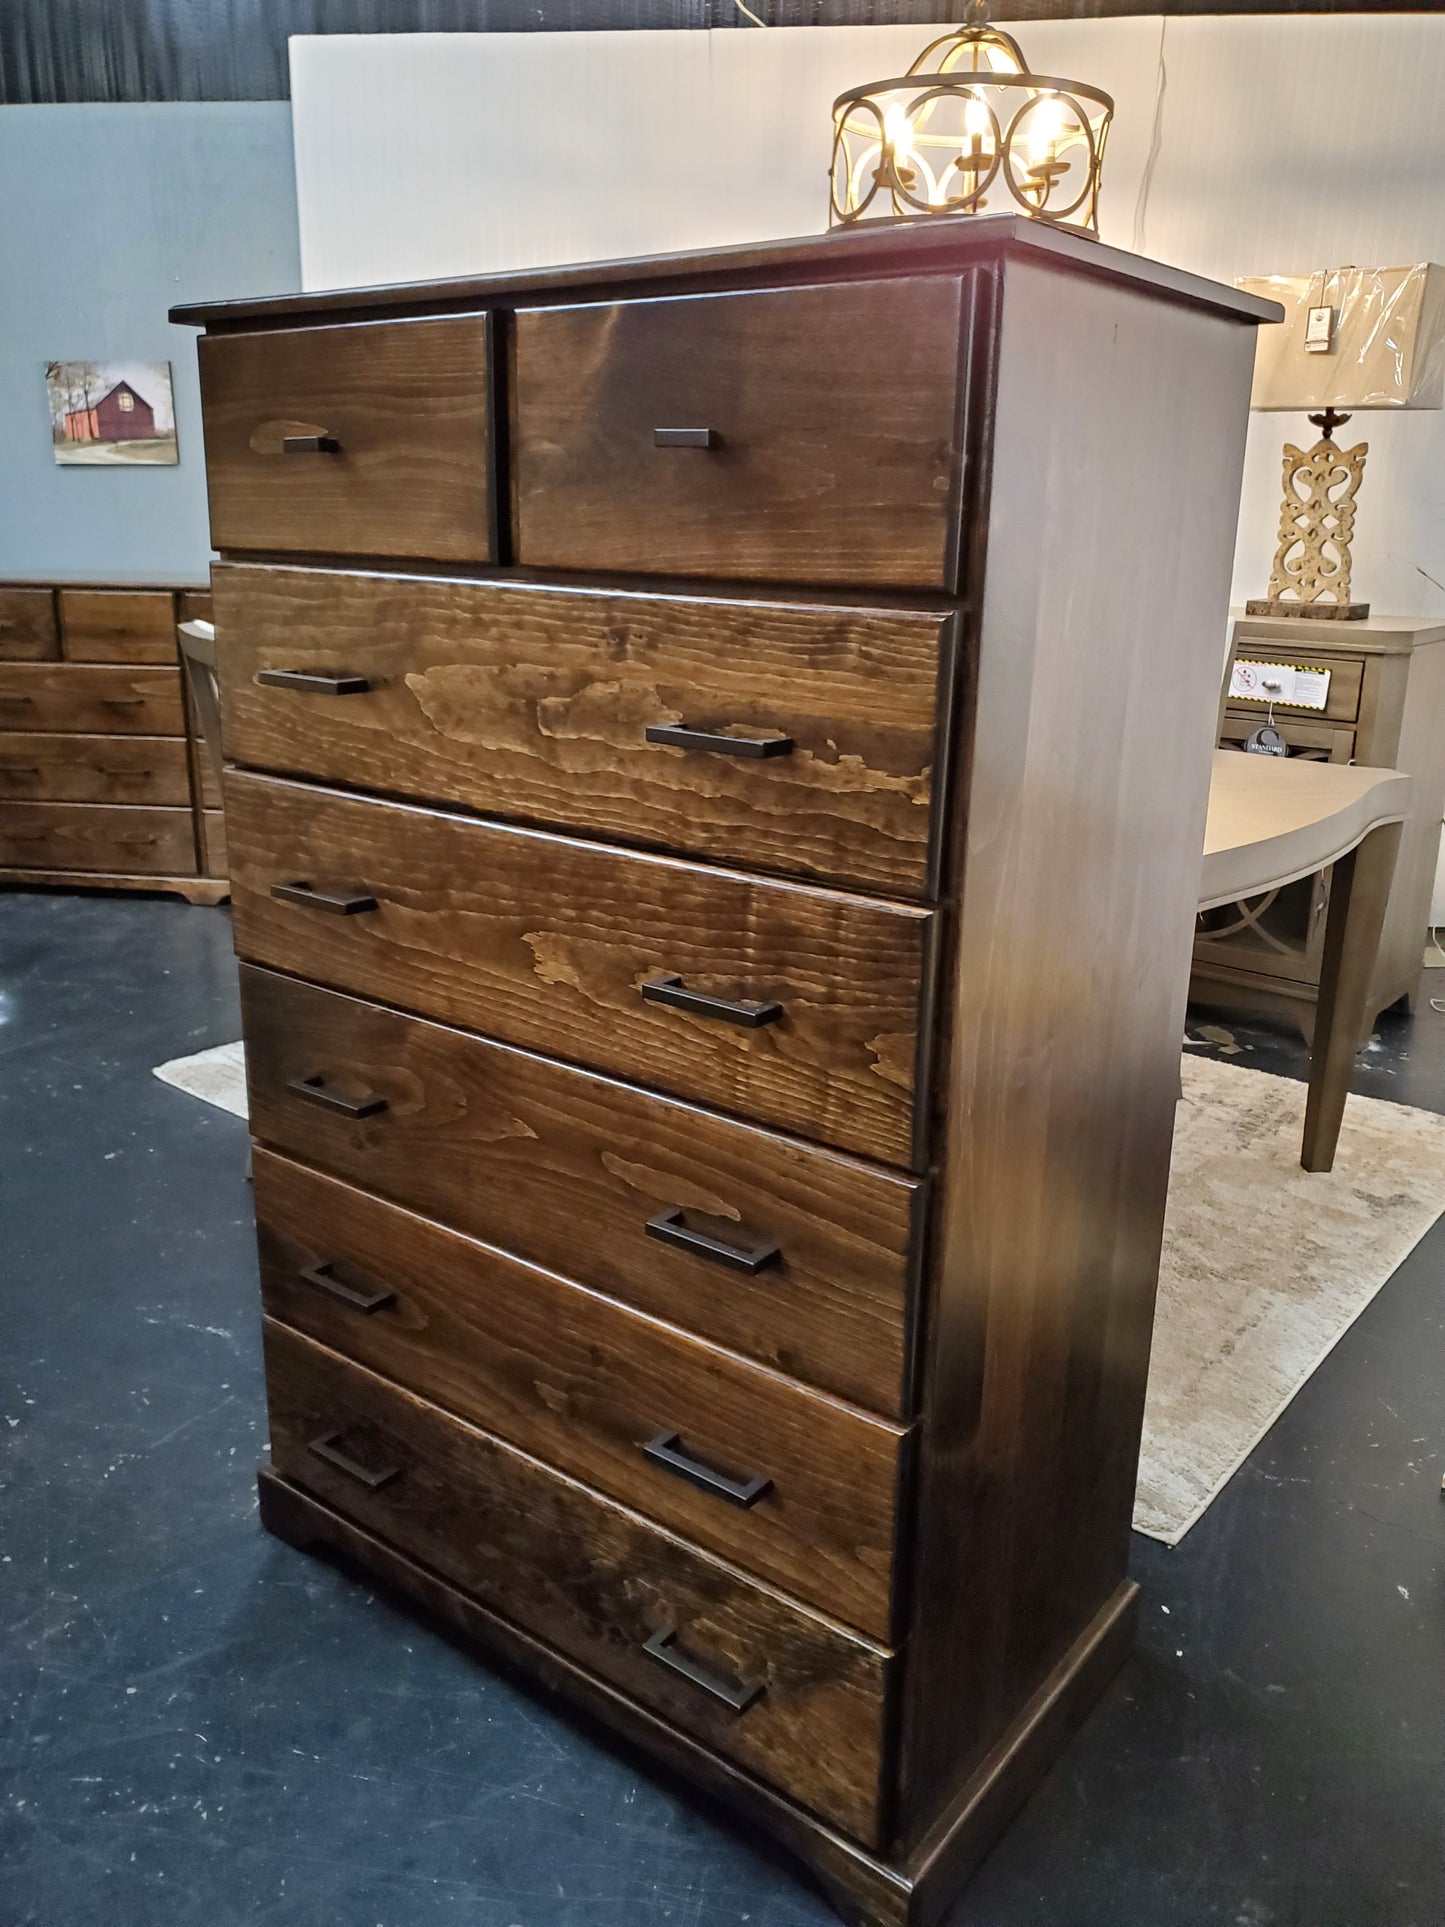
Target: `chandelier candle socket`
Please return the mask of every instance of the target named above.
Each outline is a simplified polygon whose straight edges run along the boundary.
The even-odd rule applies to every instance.
[[[1113,110],[1112,98],[1086,83],[1030,73],[1018,44],[1010,35],[985,23],[986,8],[977,6],[966,25],[927,45],[905,76],[872,82],[846,92],[835,101],[830,221],[832,227],[942,215],[1019,211],[1034,219],[1097,233],[1098,198],[1104,146]]]

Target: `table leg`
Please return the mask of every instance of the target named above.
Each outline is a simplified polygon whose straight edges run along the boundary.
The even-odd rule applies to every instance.
[[[1332,1167],[1348,1089],[1368,1018],[1367,1001],[1400,840],[1401,824],[1380,825],[1333,867],[1308,1085],[1301,1163],[1308,1172],[1328,1172]]]

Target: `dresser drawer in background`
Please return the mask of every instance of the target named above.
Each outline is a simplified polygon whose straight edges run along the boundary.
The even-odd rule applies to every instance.
[[[946,615],[668,596],[223,564],[215,574],[227,754],[246,765],[431,800],[745,865],[921,895],[933,880],[940,738],[953,656],[952,620]]]
[[[516,315],[513,462],[517,559],[529,567],[946,590],[955,587],[960,510],[964,281],[938,277],[522,311]]]
[[[190,788],[185,741],[170,737],[108,736],[0,731],[0,797],[61,802],[190,806]]]
[[[62,654],[70,661],[101,663],[175,664],[178,658],[175,597],[169,591],[83,590],[62,589],[58,592]]]
[[[624,1508],[268,1319],[266,1357],[272,1460],[278,1472],[730,1758],[866,1842],[879,1839],[883,1730],[891,1667],[889,1654],[733,1570]]]
[[[0,801],[0,867],[134,875],[188,875],[196,872],[194,834],[190,810],[93,804],[33,803]]]
[[[922,1188],[918,1182],[574,1068],[244,964],[240,972],[253,1131],[261,1141],[816,1386],[890,1416],[904,1411],[908,1316],[922,1233]]]
[[[183,737],[184,725],[179,668],[69,664],[0,663],[0,731],[39,731],[90,735],[123,734]]]
[[[1295,715],[1284,717],[1277,714],[1274,726],[1287,746],[1290,755],[1316,761],[1349,763],[1354,757],[1356,732],[1353,727],[1300,721]],[[1246,741],[1264,725],[1267,714],[1239,708],[1226,710],[1221,723],[1219,743],[1221,748],[1242,750]]]
[[[1277,715],[1353,723],[1358,715],[1364,668],[1363,658],[1328,655],[1315,656],[1299,653],[1286,642],[1252,637],[1238,639],[1227,701],[1258,717],[1256,725],[1265,720],[1272,705]],[[1287,701],[1268,687],[1272,665],[1330,676],[1323,708]],[[1236,682],[1252,685],[1250,692],[1235,686]]]
[[[53,590],[44,587],[0,586],[0,660],[42,661],[56,659],[59,654],[59,636]]]
[[[706,1103],[883,1160],[906,1164],[913,1156],[914,1090],[933,917],[921,909],[701,866],[236,771],[225,786],[236,940],[240,956]]]
[[[263,1296],[268,1314],[402,1384],[877,1639],[891,1636],[895,1514],[906,1433],[544,1270],[265,1151],[256,1152],[255,1179]]]
[[[205,336],[199,344],[212,541],[220,549],[295,551],[476,562],[491,559],[490,388],[489,322],[484,314]]]

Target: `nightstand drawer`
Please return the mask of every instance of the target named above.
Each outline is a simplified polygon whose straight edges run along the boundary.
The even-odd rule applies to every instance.
[[[56,659],[59,654],[59,639],[53,590],[46,588],[23,587],[0,587],[0,660],[42,661]]]
[[[890,1638],[896,1500],[907,1433],[484,1244],[266,1152],[255,1153],[255,1182],[263,1296],[268,1314],[480,1426],[875,1638]]]
[[[494,554],[491,531],[489,324],[484,314],[208,336],[199,343],[212,539],[217,548],[419,557],[445,561],[485,561]]]
[[[227,753],[240,763],[438,801],[740,864],[922,894],[934,871],[939,752],[954,644],[947,616],[859,609],[223,565],[215,573]]]
[[[923,1229],[919,1182],[580,1070],[244,964],[240,972],[253,1131],[261,1141],[825,1390],[893,1417],[903,1411],[909,1310]],[[381,1105],[358,1117],[316,1099],[319,1088]]]
[[[1272,700],[1275,714],[1318,718],[1325,721],[1354,721],[1358,714],[1364,667],[1363,658],[1302,653],[1283,642],[1252,637],[1239,640],[1232,670],[1228,703],[1265,720]],[[1271,670],[1282,667],[1330,677],[1323,707],[1289,701],[1270,690]],[[1233,686],[1243,669],[1257,692],[1247,695]]]
[[[866,1842],[880,1835],[881,1752],[891,1657],[574,1481],[268,1319],[266,1353],[272,1458],[278,1472],[648,1706]]]
[[[190,806],[190,789],[185,742],[179,738],[7,732],[0,734],[0,797],[55,802]]]
[[[956,536],[960,524],[962,279],[871,282],[518,312],[515,318],[514,478],[518,560],[530,567],[912,588],[953,588],[957,573]]]
[[[179,668],[110,666],[66,663],[0,663],[0,731],[33,731],[95,735],[119,734],[183,737],[184,725]]]
[[[58,594],[62,653],[70,661],[175,664],[178,652],[175,599],[169,591],[83,590],[62,589]]]
[[[115,807],[99,804],[31,803],[0,801],[0,867],[134,875],[186,875],[195,873],[194,831],[189,809]]]
[[[243,957],[596,1068],[883,1160],[906,1164],[913,1156],[914,1090],[933,918],[918,908],[780,882],[239,772],[227,778],[226,804],[237,950]]]
[[[1340,763],[1350,763],[1355,753],[1356,730],[1352,727],[1301,721],[1296,712],[1287,717],[1277,714],[1274,726],[1292,755],[1308,760]],[[1218,741],[1221,748],[1243,749],[1244,743],[1265,724],[1267,715],[1240,708],[1225,710]]]

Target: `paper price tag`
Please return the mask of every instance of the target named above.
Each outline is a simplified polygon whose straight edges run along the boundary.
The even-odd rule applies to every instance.
[[[1328,700],[1331,672],[1324,669],[1240,658],[1234,663],[1228,695],[1234,700],[1264,704],[1274,703],[1291,707],[1324,710]]]

